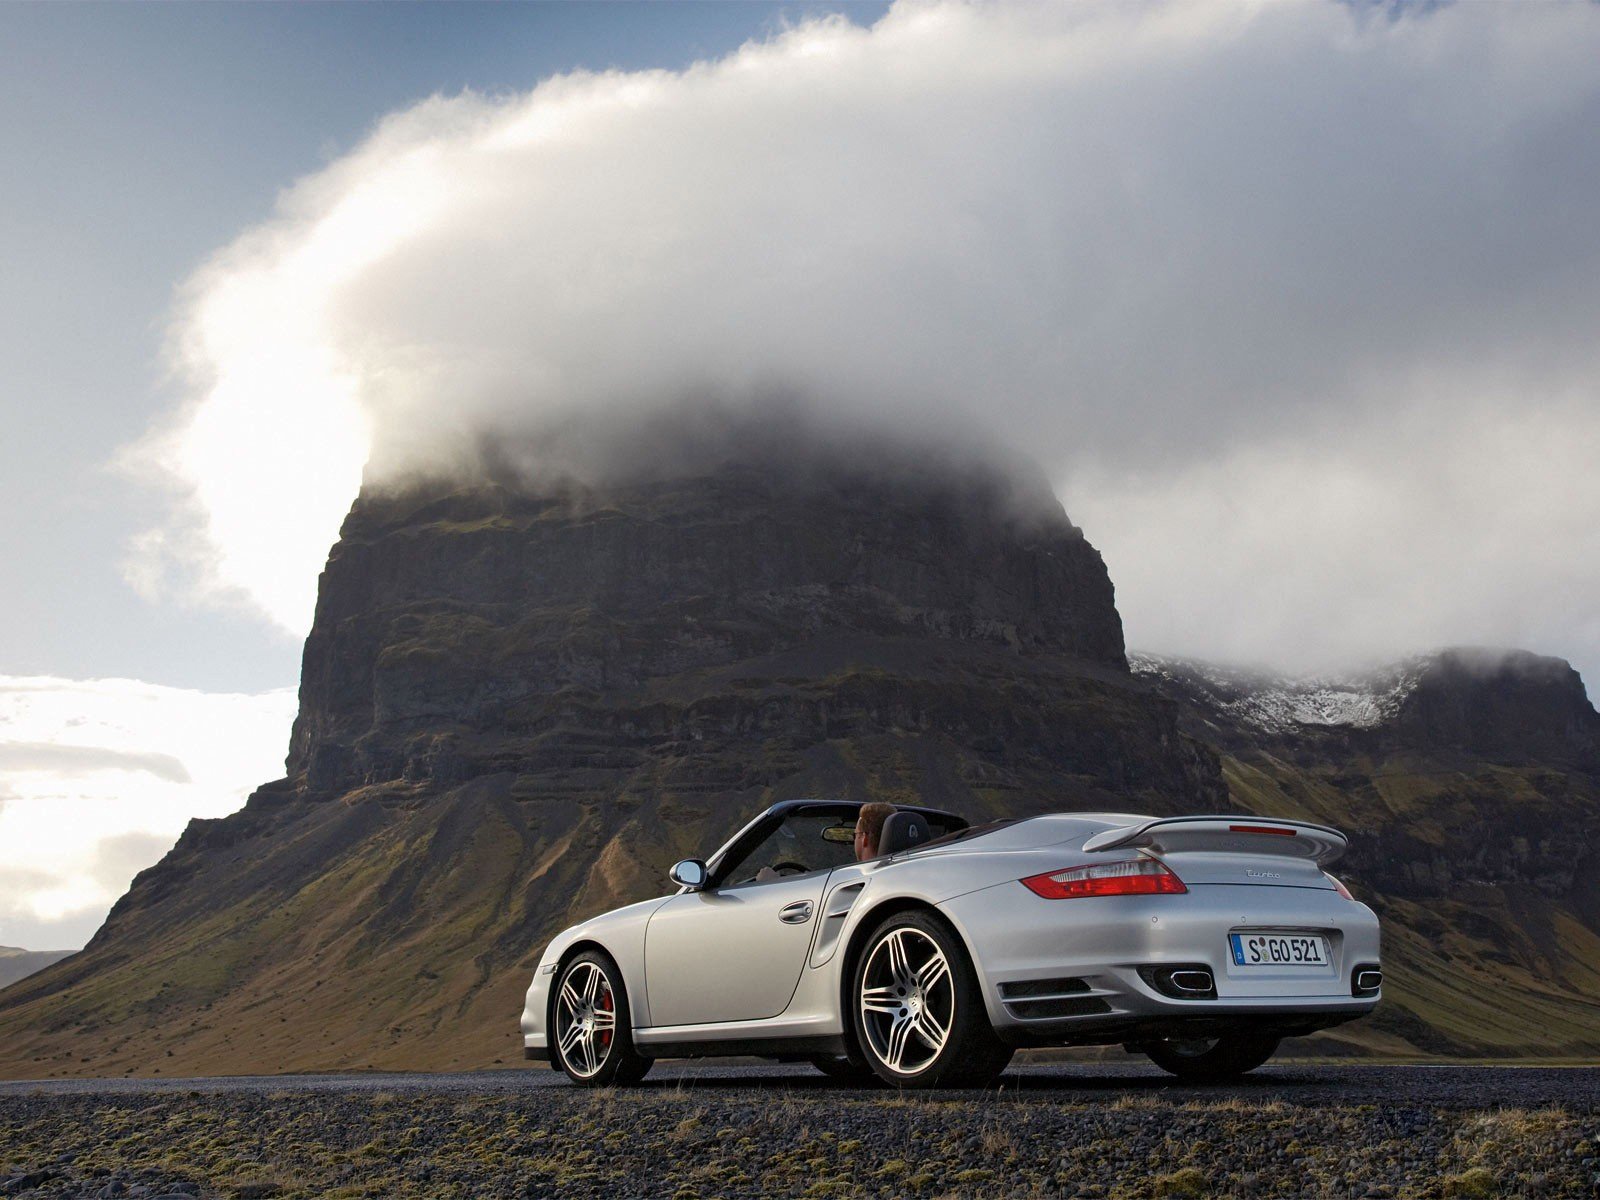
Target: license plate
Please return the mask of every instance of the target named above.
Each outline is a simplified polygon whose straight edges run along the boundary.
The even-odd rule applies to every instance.
[[[1233,963],[1238,966],[1326,966],[1329,962],[1325,938],[1316,935],[1233,933],[1229,937]]]

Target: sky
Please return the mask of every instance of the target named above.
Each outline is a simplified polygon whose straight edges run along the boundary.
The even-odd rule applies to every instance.
[[[14,519],[0,526],[11,585],[0,604],[0,943],[50,949],[82,944],[135,870],[156,860],[190,816],[219,816],[280,770],[317,573],[357,486],[443,471],[471,474],[482,438],[539,440],[578,421],[622,431],[598,458],[629,462],[626,431],[703,401],[759,418],[777,402],[817,417],[1028,452],[1108,562],[1131,647],[1303,671],[1334,670],[1456,643],[1520,645],[1600,673],[1600,361],[1600,138],[1600,7],[1590,5],[972,4],[932,1],[893,6],[711,4],[0,6],[1,360],[7,385],[0,470]],[[607,462],[537,462],[532,469],[601,470]]]

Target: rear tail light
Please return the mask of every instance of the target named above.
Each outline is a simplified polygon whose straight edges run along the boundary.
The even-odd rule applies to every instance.
[[[1331,882],[1340,896],[1347,900],[1354,900],[1353,896],[1346,886],[1337,878],[1326,872],[1324,872],[1325,877]]]
[[[1154,859],[1143,858],[1123,861],[1074,867],[1024,878],[1020,882],[1041,897],[1050,899],[1117,895],[1186,893],[1187,889],[1179,877],[1164,864]]]

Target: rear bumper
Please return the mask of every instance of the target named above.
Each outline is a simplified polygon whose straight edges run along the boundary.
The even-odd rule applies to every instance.
[[[1351,980],[1355,968],[1379,965],[1379,923],[1371,910],[1328,889],[1197,883],[1186,894],[1045,900],[1015,882],[963,895],[940,905],[971,947],[991,1021],[1001,1038],[1018,1045],[1137,1041],[1142,1037],[1198,1036],[1241,1029],[1270,1030],[1285,1035],[1305,1033],[1363,1016],[1378,1004],[1382,992],[1356,993]],[[1296,931],[1325,937],[1331,961],[1324,967],[1247,967],[1233,963],[1227,934],[1243,929]],[[1215,994],[1180,999],[1156,989],[1162,968],[1187,967],[1210,973]]]

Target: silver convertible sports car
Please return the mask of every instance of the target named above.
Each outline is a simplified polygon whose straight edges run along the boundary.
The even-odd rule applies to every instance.
[[[902,807],[884,822],[874,857],[858,862],[854,845],[858,803],[808,800],[778,803],[755,819],[708,860],[681,861],[672,870],[676,893],[606,913],[563,932],[544,950],[520,1019],[527,1057],[549,1060],[580,1085],[637,1082],[659,1056],[757,1055],[810,1063],[836,1077],[913,1087],[984,1084],[999,1074],[1019,1046],[1125,1044],[1180,1077],[1205,1081],[1238,1075],[1265,1062],[1282,1040],[1370,1013],[1380,997],[1379,930],[1376,915],[1323,870],[1347,847],[1342,834],[1317,824],[1243,816],[1154,818],[1112,813],[1062,813],[970,828],[952,813]]]

